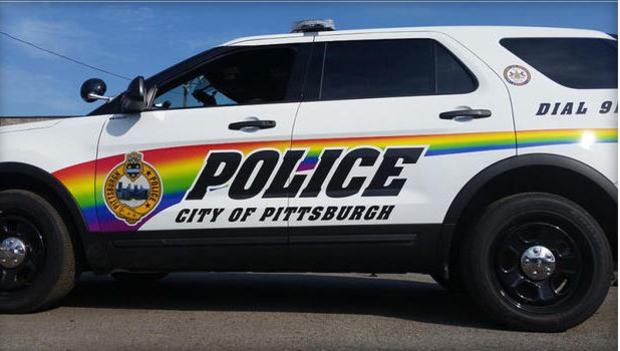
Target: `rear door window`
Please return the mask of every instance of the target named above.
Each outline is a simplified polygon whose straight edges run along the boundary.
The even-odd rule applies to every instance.
[[[589,38],[505,38],[500,41],[501,45],[553,81],[566,87],[578,89],[617,89],[617,70],[618,54],[617,41],[609,39]]]
[[[320,100],[351,99],[408,96],[468,93],[476,89],[477,83],[471,74],[454,55],[436,41],[429,39],[395,39],[387,40],[339,41],[326,43],[323,73],[320,95]]]

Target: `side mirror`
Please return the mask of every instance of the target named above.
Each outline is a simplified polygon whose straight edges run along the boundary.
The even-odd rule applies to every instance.
[[[154,87],[147,89],[144,78],[142,76],[138,76],[131,81],[125,93],[123,94],[121,102],[121,110],[125,113],[137,113],[145,110],[151,107],[156,93],[156,87]]]
[[[146,91],[144,79],[142,76],[138,76],[130,82],[126,91],[122,96],[121,105],[121,110],[125,113],[134,113],[141,112],[146,106]]]
[[[103,80],[96,78],[92,78],[85,81],[82,85],[80,91],[81,98],[85,101],[89,103],[93,102],[97,100],[104,100],[109,101],[111,98],[104,95],[107,89],[105,82]]]

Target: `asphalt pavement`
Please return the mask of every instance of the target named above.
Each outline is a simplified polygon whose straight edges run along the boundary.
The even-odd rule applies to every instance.
[[[400,275],[329,274],[179,273],[152,284],[130,284],[118,282],[108,277],[85,275],[71,294],[58,307],[42,312],[26,315],[0,315],[0,350],[240,350],[370,350],[387,349],[442,350],[613,350],[617,350],[617,288],[613,286],[602,308],[590,319],[581,325],[566,332],[553,334],[516,332],[502,329],[495,325],[464,296],[445,291],[425,276],[412,274]]]

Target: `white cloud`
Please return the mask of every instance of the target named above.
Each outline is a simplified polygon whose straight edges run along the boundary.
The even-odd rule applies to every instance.
[[[119,6],[109,6],[98,9],[99,18],[102,20],[106,20],[113,19],[115,24],[119,25],[128,31],[143,32],[149,31],[154,25],[155,13],[153,9],[149,7],[143,6],[138,7],[125,5]]]
[[[104,57],[107,60],[113,60],[118,58],[117,56],[104,49],[99,36],[95,33],[73,22],[61,21],[49,21],[33,18],[19,19],[12,25],[4,25],[3,27],[9,34],[55,52],[75,58],[85,60],[84,53],[97,53],[98,58]],[[25,52],[29,57],[36,58],[56,59],[56,57],[50,54],[26,45],[22,43],[14,42],[14,45]]]
[[[35,19],[25,19],[18,21],[14,26],[6,28],[8,32],[19,38],[33,43],[59,53],[67,55],[79,49],[82,43],[90,36],[89,32],[74,24],[59,21],[51,22]],[[22,46],[31,57],[42,58],[50,55],[43,52],[27,46]]]
[[[0,115],[25,114],[43,114],[50,115],[57,114],[61,115],[78,114],[82,113],[88,108],[79,98],[77,90],[69,96],[68,91],[74,92],[59,86],[59,79],[47,74],[41,74],[30,71],[14,66],[1,65],[0,68],[0,100]],[[24,108],[23,112],[12,110],[6,110],[7,104],[2,102],[11,100],[11,108]]]

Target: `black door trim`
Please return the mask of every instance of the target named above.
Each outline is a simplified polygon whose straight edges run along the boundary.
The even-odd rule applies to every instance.
[[[292,271],[347,272],[364,271],[385,272],[428,271],[428,267],[434,265],[432,253],[436,252],[441,224],[417,224],[413,225],[355,225],[255,228],[236,228],[162,231],[89,233],[99,253],[106,255],[93,262],[94,269],[99,272],[107,272],[115,270],[151,270],[180,271],[189,270],[232,271]]]

